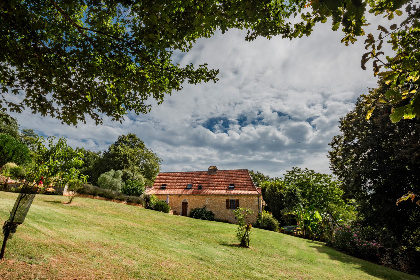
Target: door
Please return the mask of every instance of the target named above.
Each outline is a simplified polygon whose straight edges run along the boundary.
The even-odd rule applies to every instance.
[[[182,201],[182,211],[181,215],[183,216],[187,216],[188,208],[188,202],[184,201],[183,203]]]

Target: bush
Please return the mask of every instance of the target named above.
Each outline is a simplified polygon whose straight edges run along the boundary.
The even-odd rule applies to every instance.
[[[25,169],[19,166],[17,166],[10,169],[10,177],[14,178],[15,179],[24,179],[26,174]]]
[[[141,182],[136,180],[132,180],[128,179],[123,185],[121,189],[121,192],[124,194],[132,196],[141,196],[144,192],[145,190],[144,183]]]
[[[190,211],[190,217],[197,219],[207,220],[214,221],[214,214],[212,211],[208,210],[206,210],[205,206],[202,208],[195,208]]]
[[[157,200],[158,200],[156,196],[153,194],[143,194],[142,197],[144,204],[143,203],[144,208],[149,209],[154,209],[154,206]]]
[[[166,202],[166,201],[161,200],[157,200],[155,203],[153,208],[154,210],[166,213],[169,213],[170,209],[171,209],[169,205]]]
[[[369,240],[370,231],[369,227],[364,228],[359,224],[352,226],[348,225],[336,228],[334,231],[333,238],[332,240],[327,241],[327,245],[332,247],[338,250],[363,259],[371,261],[378,262],[380,256],[379,251],[382,246],[377,241],[373,240]]]
[[[100,175],[98,179],[98,186],[104,189],[108,189],[120,192],[123,184],[122,177],[123,172],[120,170],[115,171],[111,169],[111,170]]]
[[[131,203],[133,203],[140,204],[144,206],[144,202],[142,198],[140,197],[132,196],[128,196],[118,192],[107,189],[105,189],[88,184],[84,184],[81,189],[77,190],[79,194],[83,194],[97,196],[109,199],[124,201]]]
[[[258,214],[258,218],[255,224],[254,223],[254,227],[264,229],[273,231],[277,232],[279,228],[279,222],[274,218],[272,214],[266,211],[262,211],[264,212]]]
[[[11,176],[10,172],[12,171],[10,170],[19,166],[17,165],[16,164],[12,162],[7,162],[9,163],[4,164],[2,168],[1,169],[1,174],[7,177],[10,177]]]
[[[240,246],[243,247],[249,247],[250,239],[250,235],[252,227],[253,226],[249,223],[244,222],[251,216],[253,212],[251,209],[243,208],[238,208],[234,210],[233,211],[235,216],[238,222],[238,228],[236,234],[237,238],[240,242]]]

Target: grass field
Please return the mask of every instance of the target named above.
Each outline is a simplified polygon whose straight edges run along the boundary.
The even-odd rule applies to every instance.
[[[265,230],[253,229],[251,236],[251,248],[238,248],[235,236],[236,225],[198,220],[171,215],[122,204],[85,198],[76,198],[71,205],[63,204],[68,198],[57,196],[37,195],[23,225],[19,226],[12,239],[8,241],[5,257],[0,263],[0,279],[249,279],[420,279],[420,278],[389,269],[345,255],[319,243]],[[0,223],[7,219],[18,194],[0,192]]]

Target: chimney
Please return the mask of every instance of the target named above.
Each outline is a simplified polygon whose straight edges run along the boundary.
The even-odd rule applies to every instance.
[[[208,175],[211,175],[216,174],[218,169],[217,170],[217,166],[210,166],[208,169]]]

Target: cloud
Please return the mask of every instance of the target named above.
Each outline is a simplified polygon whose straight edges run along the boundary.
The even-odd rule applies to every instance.
[[[217,165],[219,169],[245,168],[259,171],[271,176],[280,176],[294,166],[307,167],[319,172],[330,173],[327,155],[328,145],[334,135],[339,133],[338,120],[352,109],[358,96],[367,92],[367,87],[375,87],[375,79],[371,73],[360,68],[360,59],[364,51],[362,41],[347,47],[340,43],[342,34],[330,31],[330,25],[320,25],[310,37],[290,41],[276,38],[270,40],[259,38],[252,42],[244,42],[245,31],[232,30],[224,34],[218,33],[211,38],[198,40],[193,49],[187,53],[175,52],[173,58],[182,65],[191,63],[198,65],[207,62],[210,67],[220,69],[219,82],[196,85],[185,84],[184,89],[167,96],[161,106],[152,101],[153,108],[150,114],[138,116],[130,113],[121,124],[111,121],[105,117],[104,125],[96,126],[92,120],[74,127],[62,125],[58,121],[48,117],[34,116],[27,112],[15,116],[23,128],[32,128],[38,133],[66,137],[71,145],[93,150],[104,150],[122,134],[135,133],[162,159],[162,171],[206,170],[210,165]]]

